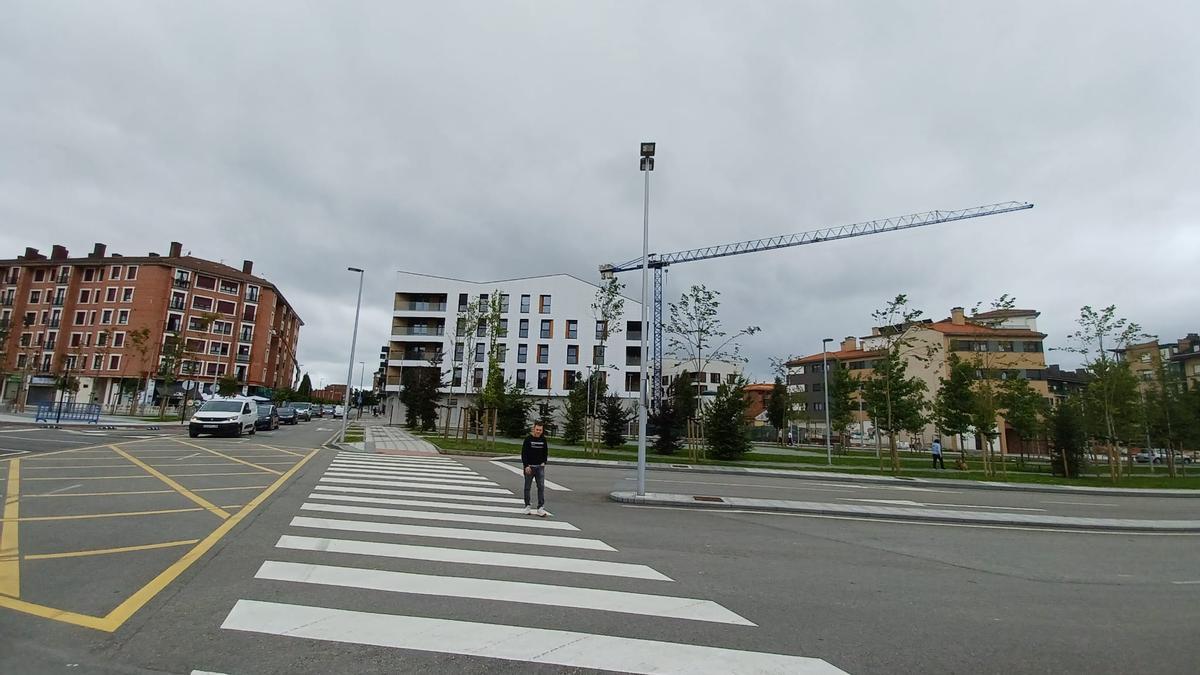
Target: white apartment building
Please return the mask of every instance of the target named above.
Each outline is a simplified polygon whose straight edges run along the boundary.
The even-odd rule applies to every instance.
[[[487,375],[487,342],[482,330],[455,340],[457,318],[473,302],[485,307],[492,297],[499,294],[504,335],[498,342],[504,378],[525,386],[531,395],[545,400],[565,397],[577,381],[602,368],[612,391],[626,397],[636,398],[640,382],[641,304],[626,296],[621,320],[612,326],[602,348],[603,324],[596,319],[592,308],[598,286],[567,274],[478,282],[400,271],[397,276],[384,391],[391,397],[399,392],[403,368],[427,367],[440,355],[440,365],[450,384],[441,390],[446,394],[474,393],[485,387]],[[740,369],[740,364],[713,363],[706,369],[724,379]],[[687,365],[672,360],[665,361],[664,381]],[[706,373],[703,380],[707,383],[713,375]]]

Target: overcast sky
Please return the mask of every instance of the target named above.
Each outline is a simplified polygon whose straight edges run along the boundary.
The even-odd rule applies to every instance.
[[[1060,345],[1083,304],[1108,305],[1169,340],[1200,328],[1196,311],[1200,158],[1200,6],[1193,2],[433,2],[66,2],[5,0],[0,25],[0,248],[5,258],[59,242],[81,256],[98,240],[124,255],[164,252],[173,239],[198,256],[238,265],[244,257],[280,287],[305,321],[298,356],[315,383],[344,382],[357,284],[348,264],[368,270],[358,353],[371,372],[388,334],[395,269],[481,280],[563,272],[594,280],[598,265],[640,255],[642,181],[636,165],[639,141],[659,143],[651,194],[651,249],[668,251],[908,213],[1017,200],[1036,203],[1032,211],[672,268],[669,294],[699,282],[721,291],[726,325],[764,328],[744,343],[752,375],[766,376],[769,357],[818,352],[821,338],[869,333],[870,312],[901,291],[932,318],[1007,293],[1042,313],[1038,326]]]

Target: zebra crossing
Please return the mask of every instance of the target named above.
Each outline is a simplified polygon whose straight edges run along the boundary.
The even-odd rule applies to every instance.
[[[615,560],[616,549],[559,519],[524,516],[524,503],[507,488],[452,459],[443,457],[403,457],[340,453],[322,475],[255,576],[256,584],[282,584],[297,591],[282,597],[304,597],[304,589],[350,589],[337,606],[247,598],[238,599],[221,626],[225,630],[265,635],[434,653],[630,673],[785,673],[796,675],[843,673],[821,659],[543,627],[526,618],[537,606],[570,618],[577,613],[597,613],[753,630],[756,624],[716,602],[672,593],[672,578],[646,565]],[[498,608],[504,622],[464,620],[462,616],[435,615],[444,603],[468,601]],[[438,602],[410,615],[393,609],[415,606],[422,596]]]

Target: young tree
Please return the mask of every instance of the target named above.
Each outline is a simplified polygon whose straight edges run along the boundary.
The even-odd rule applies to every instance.
[[[859,387],[857,381],[851,376],[848,366],[830,361],[833,370],[829,375],[828,398],[831,432],[837,432],[839,440],[839,451],[845,452],[845,430],[854,422],[854,396]]]
[[[241,385],[237,378],[232,375],[227,375],[218,379],[218,394],[221,396],[232,396],[237,394]],[[289,400],[287,399],[279,399],[282,400]]]
[[[966,451],[962,437],[971,427],[971,412],[974,408],[972,385],[974,379],[975,369],[972,364],[961,359],[957,354],[952,352],[947,359],[948,377],[939,377],[940,386],[934,399],[932,413],[933,420],[939,432],[946,437],[955,439],[955,448],[960,450],[962,467],[966,467]]]
[[[651,421],[657,433],[654,448],[656,453],[662,455],[673,455],[682,447],[682,426],[674,402],[669,398],[664,398],[661,402],[658,409],[651,414]]]
[[[601,436],[602,443],[609,448],[616,448],[622,446],[625,441],[625,433],[634,413],[627,408],[615,393],[611,393],[604,397],[600,408]]]
[[[1000,389],[999,402],[1004,411],[1004,417],[1007,423],[1011,425],[1016,435],[1025,443],[1041,436],[1044,429],[1044,420],[1048,411],[1046,399],[1029,385],[1028,379],[1020,378],[1012,378],[1002,382]],[[1025,459],[1022,451],[1022,464]]]
[[[184,368],[184,363],[187,357],[195,352],[188,347],[186,338],[179,332],[169,332],[164,339],[162,355],[156,377],[161,386],[159,420],[164,419],[171,392],[172,386],[180,379],[180,375]]]
[[[1079,478],[1084,467],[1087,436],[1082,413],[1081,402],[1077,396],[1071,396],[1055,408],[1051,416],[1050,422],[1055,448],[1060,456],[1053,461],[1065,476]]]
[[[499,433],[507,437],[518,438],[525,436],[529,430],[528,419],[533,403],[526,395],[526,390],[514,383],[508,383],[504,397],[498,409],[498,423]]]
[[[692,381],[691,373],[687,370],[683,370],[677,378],[671,388],[674,406],[682,423],[686,425],[687,421],[697,418],[699,403],[696,387]]]
[[[570,445],[578,444],[583,440],[586,430],[588,407],[588,384],[586,380],[579,380],[569,393],[565,408],[565,417],[563,429],[563,442]]]
[[[152,342],[150,328],[143,327],[129,332],[127,339],[131,352],[137,355],[138,370],[136,371],[139,381],[137,385],[130,393],[135,394],[145,384],[147,391],[149,387],[149,379],[152,372],[149,361],[150,354],[157,347]],[[132,395],[130,403],[130,415],[135,414],[138,403],[136,395]]]
[[[710,290],[703,285],[693,285],[681,298],[678,303],[669,303],[669,318],[665,328],[668,337],[668,345],[674,356],[694,367],[694,371],[703,374],[713,361],[731,362],[747,360],[741,357],[739,339],[744,336],[752,335],[761,330],[758,326],[746,326],[730,336],[724,331],[718,312],[720,304],[718,291]]]
[[[481,317],[487,342],[487,374],[483,391],[480,396],[481,409],[498,409],[506,390],[500,356],[500,339],[505,337],[502,321],[501,292],[496,288],[489,297],[485,312]]]
[[[909,327],[922,315],[922,311],[909,308],[907,295],[901,294],[871,314],[886,347],[886,354],[878,363],[871,378],[864,383],[863,394],[867,405],[872,409],[875,428],[886,432],[889,438],[889,450],[893,472],[899,474],[900,466],[895,436],[899,431],[917,429],[924,423],[927,404],[924,397],[926,386],[919,378],[907,376],[907,358],[927,362],[931,353],[920,354],[917,346],[909,334]]]
[[[306,371],[303,376],[297,391],[297,393],[300,399],[306,401],[311,400],[312,390],[312,383],[309,375]]]
[[[787,424],[791,403],[787,388],[780,376],[776,376],[766,405],[768,421],[776,431],[777,439],[782,443],[784,430]]]
[[[715,397],[705,412],[705,441],[714,458],[722,460],[737,460],[752,448],[745,416],[747,404],[744,389],[746,382],[744,378],[739,377],[732,383],[725,383],[720,386]]]

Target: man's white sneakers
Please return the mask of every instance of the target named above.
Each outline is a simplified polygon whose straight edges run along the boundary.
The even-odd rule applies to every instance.
[[[544,508],[538,508],[537,510],[533,512],[535,516],[536,515],[540,517],[545,517],[549,515],[547,511],[544,510]]]
[[[531,506],[527,505],[524,508],[524,515],[531,515],[536,512],[535,511]]]

